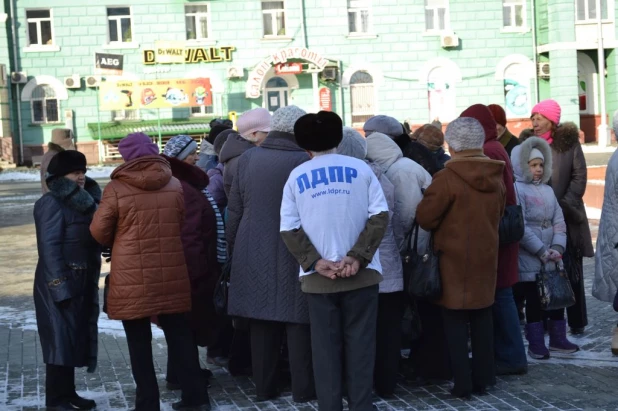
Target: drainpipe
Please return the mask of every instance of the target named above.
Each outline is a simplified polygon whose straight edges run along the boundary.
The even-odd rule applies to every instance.
[[[305,0],[300,0],[301,14],[301,35],[302,33],[303,46],[308,49],[308,43],[306,29],[305,22],[306,18],[305,13]]]
[[[535,96],[535,104],[540,101],[539,91],[538,68],[537,42],[536,29],[536,19],[535,0],[531,0],[531,13],[532,19],[531,23],[532,27],[532,48],[533,54],[534,74]]]
[[[15,4],[15,0],[9,0],[11,24],[12,40],[13,62],[15,71],[19,71],[17,43],[16,21]],[[19,84],[15,84],[16,92],[16,103],[18,127],[17,131],[19,138],[19,165],[23,164],[24,160],[23,139],[21,112],[21,100]]]
[[[601,117],[601,122],[597,129],[598,141],[598,145],[601,149],[608,145],[608,136],[609,138],[607,119],[605,95],[605,61],[603,41],[602,20],[601,0],[596,0],[597,20],[597,36],[598,48],[597,46],[598,60],[599,86],[599,94]]]

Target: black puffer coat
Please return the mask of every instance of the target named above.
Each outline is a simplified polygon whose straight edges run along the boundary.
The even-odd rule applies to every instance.
[[[85,190],[80,188],[75,182],[65,178],[60,178],[50,182],[48,186],[50,191],[37,201],[34,208],[38,253],[39,257],[35,274],[34,287],[34,298],[37,322],[44,362],[48,364],[75,367],[87,366],[90,373],[96,369],[98,332],[97,323],[99,312],[98,287],[101,265],[101,248],[91,236],[89,228],[95,209],[101,197],[101,190],[94,180],[87,178]]]

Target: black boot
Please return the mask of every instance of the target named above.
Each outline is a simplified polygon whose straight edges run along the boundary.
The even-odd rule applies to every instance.
[[[69,399],[64,400],[54,406],[46,406],[47,411],[55,411],[78,410],[88,410],[95,409],[96,405],[95,401],[76,396],[76,397]]]
[[[180,401],[172,404],[172,408],[173,410],[184,411],[209,411],[211,410],[211,406],[209,402],[199,405],[189,405],[185,404],[182,400]]]

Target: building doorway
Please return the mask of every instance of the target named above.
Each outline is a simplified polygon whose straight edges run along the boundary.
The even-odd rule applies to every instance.
[[[288,105],[289,95],[290,89],[288,84],[282,77],[273,77],[267,81],[264,91],[264,95],[266,100],[265,105],[269,112],[273,112],[280,108]]]

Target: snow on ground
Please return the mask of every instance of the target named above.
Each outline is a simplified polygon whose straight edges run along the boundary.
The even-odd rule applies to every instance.
[[[40,170],[36,169],[30,169],[26,170],[7,170],[0,172],[0,182],[36,182],[40,181]],[[96,179],[109,179],[109,177],[116,167],[117,166],[96,166],[94,167],[89,167],[86,175],[91,178]]]
[[[601,216],[601,209],[586,206],[586,213],[589,220],[600,220]]]

